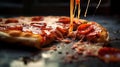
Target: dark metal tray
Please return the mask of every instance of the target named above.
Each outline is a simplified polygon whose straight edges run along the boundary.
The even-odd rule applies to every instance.
[[[99,59],[95,57],[85,57],[81,55],[76,54],[74,50],[71,49],[71,45],[73,44],[62,44],[64,43],[59,44],[55,44],[57,47],[58,48],[54,50],[50,50],[40,51],[33,48],[32,49],[27,47],[15,46],[11,44],[7,44],[0,42],[0,67],[120,67],[120,63],[106,63]],[[96,16],[89,16],[86,18],[84,18],[91,21],[95,21],[99,23],[105,27],[107,28],[110,33],[110,41],[109,45],[110,47],[119,48],[120,50],[120,21],[119,17],[115,18],[111,17]],[[70,56],[66,58],[66,55],[68,55]]]

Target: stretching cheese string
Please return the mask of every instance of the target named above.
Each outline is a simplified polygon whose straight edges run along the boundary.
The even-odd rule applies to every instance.
[[[86,17],[89,5],[90,5],[90,0],[88,0],[87,7],[84,14],[84,17]]]
[[[88,10],[88,8],[90,4],[90,0],[88,0],[87,7],[84,14],[84,17],[86,17]],[[100,5],[101,4],[101,0],[99,0],[99,1],[96,7],[95,11],[96,13],[96,11]]]
[[[70,1],[70,21],[69,34],[72,33],[73,29],[73,20],[75,15],[76,9],[77,7],[78,9],[78,15],[77,13],[78,17],[77,15],[78,20],[80,17],[80,11],[81,13],[80,5],[80,0],[75,0],[77,1],[71,0]],[[75,6],[74,8],[74,4],[75,2]]]
[[[74,0],[70,0],[70,25],[69,30],[69,34],[72,33],[73,29],[73,24],[74,12],[73,13],[74,9]]]
[[[81,8],[80,5],[80,0],[70,0],[70,21],[69,34],[72,33],[73,29],[73,23],[74,19],[73,21],[75,15],[76,9],[78,6],[77,18],[80,19]],[[84,17],[86,17],[90,3],[90,0],[88,0],[86,9],[84,15]],[[99,0],[99,2],[97,6],[96,7],[97,10],[100,5],[101,1],[101,0]],[[75,2],[75,6],[74,8],[74,4]]]
[[[80,17],[81,9],[80,4],[80,0],[78,0],[79,4],[78,2],[78,18],[77,16],[78,20]],[[76,2],[76,4],[77,4],[77,3]]]
[[[101,1],[102,0],[99,0],[98,5],[97,4],[96,9],[98,9],[99,5],[100,7]]]

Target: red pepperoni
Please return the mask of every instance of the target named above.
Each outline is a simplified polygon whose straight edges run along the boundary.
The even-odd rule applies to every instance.
[[[14,18],[10,18],[6,20],[5,23],[18,23],[18,20]]]
[[[92,32],[90,32],[87,36],[88,39],[97,38],[101,37],[100,36],[100,34],[94,31]]]
[[[66,24],[70,23],[70,18],[66,17],[61,17],[63,18],[59,18],[58,22]]]
[[[86,36],[87,39],[91,41],[95,41],[96,37],[97,39],[97,34],[98,33],[94,32],[92,33],[91,33],[87,35]]]
[[[7,29],[7,26],[5,24],[1,24],[3,25],[0,25],[0,30],[2,31]]]
[[[78,30],[83,30],[89,27],[91,24],[81,24],[78,28]]]
[[[48,35],[46,35],[46,34],[43,29],[43,34],[45,35],[39,34],[43,36],[41,43],[43,45],[45,45],[50,44],[54,39],[55,41],[55,34],[56,33],[52,32]]]
[[[58,27],[56,29],[63,35],[67,35],[68,32],[67,29],[63,29]]]
[[[46,36],[46,40],[47,42],[46,43],[48,44],[53,41],[55,40],[55,35],[51,33],[50,34]]]
[[[47,24],[45,23],[31,23],[31,25],[37,27],[41,28],[41,29],[46,27]]]
[[[56,38],[59,39],[63,39],[63,34],[58,30],[56,30],[55,33]]]
[[[9,26],[5,25],[7,26],[0,26],[0,30],[22,30],[22,26],[20,25],[13,26]]]
[[[33,21],[40,21],[44,20],[43,17],[44,16],[36,16],[31,19]]]
[[[5,27],[0,27],[1,32],[2,31],[6,29]]]
[[[16,25],[18,26],[10,26],[6,28],[9,30],[22,30],[23,27],[20,25]]]
[[[93,29],[93,27],[89,24],[81,24],[78,28],[78,33],[81,34],[86,34],[90,33]]]
[[[50,28],[43,27],[42,30],[49,30],[47,31],[54,29],[50,27]]]
[[[46,42],[46,38],[47,37],[43,36],[40,42],[40,44],[43,46],[47,44],[45,44]]]
[[[2,18],[0,18],[0,22],[2,22]]]
[[[99,49],[98,53],[98,57],[106,62],[120,62],[120,50],[115,48],[106,47],[102,47],[104,48]]]
[[[48,34],[43,30],[41,30],[42,34],[41,32],[41,36],[46,36]]]
[[[109,55],[112,54],[113,55],[118,53],[119,54],[120,54],[120,50],[118,49],[106,47],[104,47],[100,49],[98,53],[99,55],[103,56],[107,54]]]

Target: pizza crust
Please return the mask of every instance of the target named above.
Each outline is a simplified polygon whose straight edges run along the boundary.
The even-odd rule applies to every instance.
[[[100,24],[96,23],[96,26],[100,28],[101,30],[102,31],[98,34],[100,34],[100,38],[96,39],[98,41],[96,42],[105,43],[106,44],[109,40],[109,34],[105,27],[101,26]]]
[[[28,37],[28,34],[26,32],[27,35],[27,37],[25,37],[26,35],[25,36],[21,35],[23,36],[16,36],[16,31],[12,31],[8,33],[10,34],[3,32],[0,31],[0,40],[6,42],[15,44],[16,43],[22,45],[28,46],[32,47],[41,48],[41,44],[40,44],[42,40],[42,37],[41,36],[36,34]],[[11,35],[12,32],[12,37]],[[17,34],[18,35],[18,31]],[[25,34],[25,33],[24,32],[24,34]],[[20,35],[20,34],[19,33],[19,35]]]

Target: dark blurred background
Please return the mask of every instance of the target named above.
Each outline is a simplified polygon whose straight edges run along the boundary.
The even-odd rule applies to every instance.
[[[65,15],[69,16],[69,4],[70,0],[0,0],[0,16],[22,16],[37,15]],[[97,5],[99,1],[100,0],[91,0],[90,6],[88,11],[88,15],[94,15],[92,14],[98,15],[102,15],[111,16],[115,15],[116,16],[120,16],[120,8],[118,2],[120,0],[102,0],[101,3],[100,7],[98,8],[96,12],[95,13],[95,8]],[[82,13],[83,15],[87,4],[87,2],[88,0],[81,0],[81,5]]]

